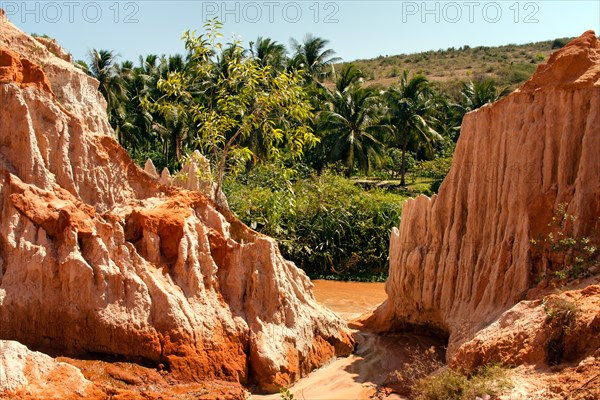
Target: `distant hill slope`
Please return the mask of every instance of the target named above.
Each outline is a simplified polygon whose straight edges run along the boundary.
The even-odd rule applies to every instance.
[[[553,51],[569,42],[572,38],[559,38],[557,39],[518,45],[512,44],[494,47],[479,46],[475,47],[466,46],[441,50],[434,50],[418,53],[389,56],[380,56],[373,59],[352,61],[365,75],[365,81],[368,86],[377,85],[387,87],[397,82],[404,69],[408,69],[412,73],[422,72],[432,81],[437,82],[441,87],[452,88],[459,81],[471,80],[481,77],[493,78],[500,90],[506,87],[514,88],[531,77],[538,64],[545,62]],[[342,63],[335,66],[338,71],[347,63]]]

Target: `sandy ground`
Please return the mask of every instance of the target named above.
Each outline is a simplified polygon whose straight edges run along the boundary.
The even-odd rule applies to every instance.
[[[356,352],[347,358],[337,359],[300,380],[290,389],[295,399],[318,400],[390,399],[404,399],[396,394],[387,395],[379,386],[388,379],[388,374],[402,367],[408,356],[409,349],[421,348],[425,349],[438,344],[434,339],[407,334],[377,335],[366,332],[354,331],[358,344]],[[368,283],[323,281],[315,280],[314,294],[318,301],[331,309],[348,321],[374,308],[386,298],[384,283]],[[251,399],[282,399],[278,393],[274,395],[252,395]]]

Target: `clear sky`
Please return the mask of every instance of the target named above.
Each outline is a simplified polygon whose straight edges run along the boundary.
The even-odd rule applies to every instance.
[[[46,34],[54,38],[77,59],[84,58],[91,48],[114,50],[124,59],[136,60],[140,54],[171,54],[184,52],[180,34],[189,28],[201,31],[204,21],[217,16],[225,25],[223,33],[230,38],[234,33],[247,43],[259,36],[267,36],[288,46],[291,37],[302,39],[307,32],[328,39],[332,48],[346,61],[357,59],[463,46],[517,44],[569,36],[577,36],[589,29],[600,32],[600,1],[570,1],[545,0],[531,1],[401,1],[397,0],[379,1],[354,0],[334,1],[296,0],[219,1],[113,0],[79,1],[64,0],[52,1],[0,1],[0,7],[4,8],[10,20],[21,29],[30,33]]]

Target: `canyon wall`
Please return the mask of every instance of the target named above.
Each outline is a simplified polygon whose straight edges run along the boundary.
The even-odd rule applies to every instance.
[[[0,14],[0,339],[13,340],[37,349],[52,349],[66,354],[101,353],[164,365],[176,380],[189,381],[216,378],[253,384],[266,391],[277,391],[335,356],[350,354],[354,343],[342,319],[316,303],[308,276],[282,257],[274,240],[250,230],[227,211],[219,211],[210,198],[200,192],[167,185],[137,167],[115,140],[107,120],[106,105],[95,81],[70,63],[54,42],[38,41],[20,31]]]
[[[421,196],[405,202],[399,227],[391,236],[389,277],[385,287],[389,298],[371,315],[365,316],[362,322],[377,330],[393,329],[405,325],[427,325],[450,335],[447,357],[451,361],[460,346],[499,317],[501,313],[525,298],[529,290],[544,273],[545,264],[536,262],[529,239],[546,234],[554,212],[560,204],[568,203],[567,212],[577,217],[573,224],[575,236],[582,237],[593,234],[600,215],[600,45],[593,31],[588,31],[552,55],[521,88],[502,99],[468,114],[464,118],[451,170],[439,189],[439,194],[431,197]]]

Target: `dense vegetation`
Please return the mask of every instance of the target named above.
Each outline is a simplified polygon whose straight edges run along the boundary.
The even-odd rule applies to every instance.
[[[240,42],[222,43],[219,21],[211,21],[202,35],[187,31],[183,37],[187,55],[141,57],[137,66],[131,61],[120,62],[114,51],[91,50],[88,61],[77,61],[78,65],[100,82],[99,89],[107,100],[109,119],[118,140],[138,163],[143,164],[149,157],[159,169],[178,170],[190,151],[200,150],[211,162],[218,195],[222,187],[227,195],[231,209],[252,228],[276,238],[284,254],[313,276],[349,279],[382,279],[386,273],[389,233],[399,222],[402,199],[420,193],[433,194],[450,168],[454,145],[460,134],[460,123],[464,114],[502,96],[495,76],[475,74],[449,89],[432,83],[424,74],[400,70],[388,87],[375,88],[364,83],[373,70],[366,62],[341,64],[325,39],[308,35],[303,41],[292,41],[290,52],[281,44],[261,36],[246,49]],[[478,51],[499,53],[501,48],[477,50],[465,48],[410,56],[415,59],[458,53],[479,56]],[[516,83],[526,80],[534,69],[528,67],[509,81]],[[540,62],[552,47],[548,42],[543,55],[535,59]],[[217,197],[220,208],[226,203]]]
[[[384,280],[387,272],[387,261],[389,249],[389,235],[392,228],[398,224],[402,202],[406,197],[381,189],[364,190],[339,174],[327,169],[320,174],[306,167],[288,168],[284,166],[261,165],[231,181],[227,188],[229,204],[238,216],[253,228],[277,239],[282,254],[314,277],[331,279]]]

